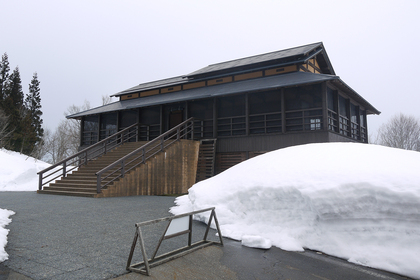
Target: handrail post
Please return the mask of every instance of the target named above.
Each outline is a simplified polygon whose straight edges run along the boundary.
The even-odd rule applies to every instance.
[[[97,174],[97,193],[100,193],[101,191],[101,174]]]
[[[194,120],[192,120],[191,123],[191,140],[194,140]]]
[[[124,178],[124,172],[125,174],[124,169],[124,161],[125,160],[121,161],[121,166],[122,164],[121,169],[121,177]]]
[[[63,163],[63,173],[62,174],[64,178],[66,175],[66,166],[67,162],[65,160]]]
[[[165,150],[164,149],[164,137],[161,137],[161,151]]]
[[[43,180],[42,176],[43,178],[43,173],[39,173],[39,185],[38,189],[41,190],[42,190],[42,178]]]
[[[178,127],[177,130],[177,140],[181,139],[180,138],[180,127]]]

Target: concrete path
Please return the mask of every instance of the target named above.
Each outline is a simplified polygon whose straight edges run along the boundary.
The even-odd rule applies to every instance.
[[[51,280],[66,279],[170,279],[348,279],[408,279],[393,274],[354,265],[342,260],[309,251],[302,253],[284,251],[277,248],[266,250],[253,249],[241,246],[239,242],[224,239],[225,247],[212,246],[200,250],[152,269],[152,276],[148,277],[135,273],[128,273],[125,269],[135,231],[134,223],[170,216],[168,210],[174,203],[174,197],[142,196],[98,199],[35,194],[31,192],[0,192],[0,207],[17,212],[12,216],[6,249],[10,259],[0,264],[0,280],[10,280],[47,279]],[[152,226],[144,230],[148,253],[154,247],[163,230],[164,225]],[[165,252],[187,245],[184,236],[164,241],[161,251]],[[202,237],[205,227],[202,223],[194,222],[195,233],[193,239],[197,240]],[[136,249],[136,257],[140,258],[140,250]],[[213,231],[208,235],[217,240]]]

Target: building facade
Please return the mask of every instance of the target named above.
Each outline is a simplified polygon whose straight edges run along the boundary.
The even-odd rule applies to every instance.
[[[381,113],[335,74],[322,42],[303,46],[211,65],[186,75],[141,84],[113,95],[120,99],[116,102],[75,114],[67,117],[81,120],[81,147],[87,147],[116,132],[133,124],[139,124],[139,132],[138,141],[150,140],[191,117],[195,119],[196,127],[194,135],[196,140],[212,139],[216,144],[216,174],[241,161],[259,154],[288,146],[311,143],[328,142],[368,142],[367,115]]]

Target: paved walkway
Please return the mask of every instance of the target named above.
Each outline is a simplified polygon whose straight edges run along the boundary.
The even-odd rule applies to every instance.
[[[42,195],[30,192],[0,192],[0,207],[17,212],[12,217],[6,250],[10,259],[0,264],[0,280],[11,280],[46,279],[50,280],[75,279],[109,279],[116,278],[120,280],[149,279],[367,279],[408,279],[392,274],[354,265],[342,260],[308,251],[301,253],[283,251],[277,248],[262,250],[244,247],[237,242],[224,238],[225,247],[211,246],[152,269],[152,276],[148,277],[135,273],[128,273],[125,269],[128,256],[135,232],[135,223],[169,216],[168,209],[174,205],[174,197],[142,196],[98,199],[47,195]],[[148,244],[153,244],[162,232],[163,225],[147,228],[145,236]],[[165,241],[162,252],[186,245],[186,238],[179,237]],[[202,237],[205,227],[202,223],[194,222],[195,233],[193,240]],[[209,235],[216,239],[213,230]],[[152,245],[146,249],[151,250]]]

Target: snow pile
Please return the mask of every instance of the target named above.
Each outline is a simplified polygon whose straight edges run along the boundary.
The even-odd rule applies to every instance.
[[[46,163],[16,152],[9,151],[4,149],[0,149],[0,191],[36,191],[38,188],[38,177],[37,173],[42,170],[50,166],[50,164]]]
[[[36,191],[38,188],[38,176],[36,173],[50,166],[50,164],[46,163],[16,152],[0,149],[0,191]],[[4,227],[11,222],[10,216],[16,213],[12,211],[3,209],[0,208],[0,263],[4,261],[8,258],[8,256],[4,249],[7,243],[7,235],[9,230]],[[0,202],[0,206],[1,208],[1,200]]]
[[[7,235],[9,231],[8,229],[5,229],[5,226],[9,224],[12,220],[8,217],[10,216],[14,214],[16,214],[12,211],[8,210],[0,209],[0,263],[8,259],[8,254],[6,253],[4,249],[7,243]]]
[[[393,272],[420,279],[420,153],[373,145],[350,143],[326,143],[297,146],[278,150],[254,158],[237,165],[214,177],[198,183],[189,189],[189,194],[178,198],[171,212],[176,214],[215,206],[223,236],[239,240],[246,246],[268,248],[272,245],[287,250],[302,251],[305,247],[349,260],[348,261]],[[194,217],[205,222],[209,220],[207,215]]]

